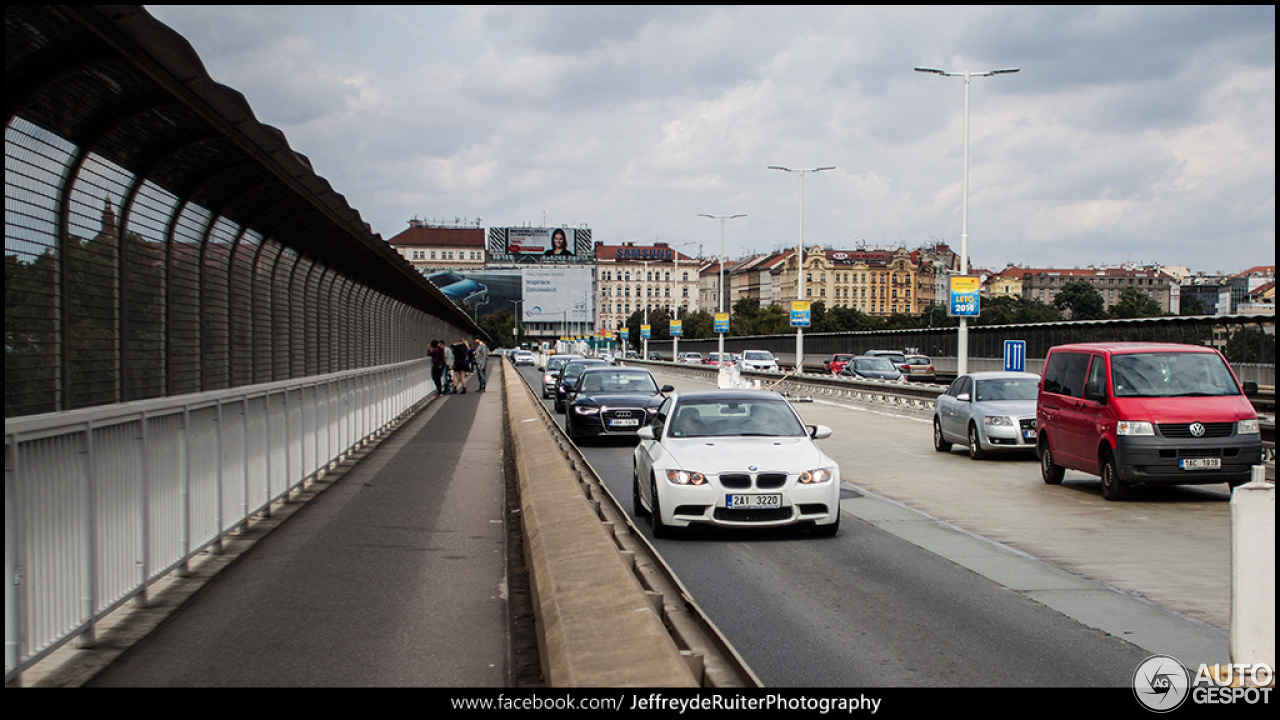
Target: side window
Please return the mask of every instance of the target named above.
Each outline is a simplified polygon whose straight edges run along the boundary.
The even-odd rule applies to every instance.
[[[963,387],[968,379],[967,377],[961,377],[953,381],[946,394],[951,397],[956,397],[963,392],[964,392]]]
[[[1052,354],[1045,370],[1044,381],[1044,388],[1046,392],[1075,397],[1082,396],[1089,364],[1090,355],[1060,352]]]
[[[667,419],[672,408],[673,400],[669,397],[661,405],[652,422],[655,438],[660,438]]]
[[[1102,356],[1094,355],[1091,362],[1088,373],[1087,384],[1095,388],[1094,392],[1100,393],[1105,397],[1106,389],[1106,380],[1105,361]]]

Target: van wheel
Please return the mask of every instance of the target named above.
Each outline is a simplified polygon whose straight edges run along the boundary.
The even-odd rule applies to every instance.
[[[949,452],[951,448],[952,444],[944,439],[940,425],[939,419],[935,416],[933,423],[933,438],[935,451],[940,452]]]
[[[1104,451],[1101,464],[1101,477],[1103,496],[1107,501],[1121,501],[1127,498],[1130,485],[1119,478],[1117,466],[1112,451]]]
[[[1063,481],[1065,472],[1065,468],[1054,463],[1050,447],[1047,438],[1040,441],[1040,461],[1043,481],[1047,484],[1052,485],[1060,485]]]

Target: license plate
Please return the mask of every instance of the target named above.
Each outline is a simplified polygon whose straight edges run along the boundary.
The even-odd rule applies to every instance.
[[[739,494],[726,496],[726,508],[781,508],[782,498],[781,494]]]
[[[1032,440],[1036,439],[1036,430],[1032,429],[1023,431],[1023,435],[1024,439],[1028,440]]]
[[[1221,469],[1221,458],[1197,458],[1195,459],[1184,459],[1180,460],[1180,465],[1181,469],[1186,470]]]
[[[611,419],[609,422],[610,427],[633,427],[639,425],[639,419]]]

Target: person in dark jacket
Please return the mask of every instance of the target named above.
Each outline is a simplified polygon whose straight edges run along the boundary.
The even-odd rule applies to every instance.
[[[454,372],[454,384],[460,394],[466,394],[466,387],[467,373],[469,370],[470,359],[467,346],[465,339],[460,339],[457,343],[451,346],[453,354],[454,362],[453,368]]]
[[[430,343],[428,354],[432,361],[432,378],[438,396],[444,394],[443,381],[444,375],[447,370],[445,359],[444,346],[441,340],[432,340]]]

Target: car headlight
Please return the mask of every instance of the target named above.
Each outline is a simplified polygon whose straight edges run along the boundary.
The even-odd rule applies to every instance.
[[[1117,434],[1123,436],[1154,436],[1154,428],[1151,422],[1145,421],[1119,421],[1117,425]]]
[[[800,473],[798,480],[799,484],[820,484],[828,482],[832,480],[834,476],[834,469],[830,468],[821,468]]]
[[[1011,418],[1004,416],[988,416],[984,418],[984,424],[991,426],[1012,426],[1013,424]]]
[[[577,415],[594,415],[600,412],[599,407],[579,406],[576,405],[572,407]]]
[[[680,470],[667,470],[666,473],[668,481],[674,484],[681,485],[702,485],[706,484],[706,476],[700,473]]]
[[[1259,423],[1257,419],[1240,420],[1237,424],[1237,435],[1254,434],[1259,434]]]
[[[544,384],[554,384],[555,380],[555,376],[549,374],[544,376],[544,381],[543,379]]]

